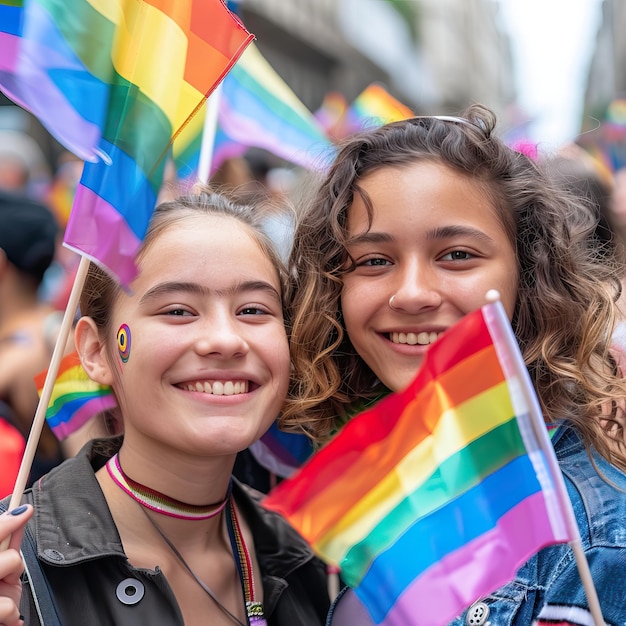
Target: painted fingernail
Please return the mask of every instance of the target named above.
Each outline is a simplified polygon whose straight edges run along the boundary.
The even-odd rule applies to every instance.
[[[28,508],[27,505],[22,505],[20,506],[15,508],[10,511],[10,515],[16,516],[20,515],[25,512]]]

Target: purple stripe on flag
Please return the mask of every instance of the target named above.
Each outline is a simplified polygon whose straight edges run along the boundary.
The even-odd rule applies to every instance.
[[[74,203],[80,210],[72,210],[67,229],[72,231],[72,240],[68,239],[66,234],[65,246],[87,256],[113,273],[126,285],[130,283],[137,273],[134,259],[142,241],[137,237],[119,211],[94,192],[80,183],[77,188]]]
[[[57,52],[38,42],[2,32],[0,32],[0,81],[6,94],[19,105],[32,112],[46,128],[59,131],[58,139],[83,160],[96,161],[95,147],[101,134],[99,127],[85,119],[67,99],[46,71],[48,67],[61,68],[74,72],[77,77],[81,75],[89,76],[85,68],[76,61],[61,56]],[[64,119],[63,127],[59,129],[58,119]]]
[[[258,122],[230,107],[226,101],[220,101],[220,122],[226,133],[238,141],[260,147],[304,168],[316,170],[323,170],[327,167],[334,156],[329,149],[328,143],[307,143],[310,147],[305,150],[298,145],[294,146],[290,141],[295,138],[283,136],[279,137],[269,131]],[[249,138],[254,137],[253,143]]]
[[[74,413],[69,421],[60,423],[52,429],[56,437],[61,441],[71,434],[100,412],[117,406],[117,400],[113,394],[91,399],[78,409]]]
[[[489,594],[514,578],[517,569],[531,556],[543,547],[554,544],[555,538],[546,508],[543,493],[539,492],[524,500],[500,518],[497,527],[465,545],[432,566],[408,586],[381,622],[381,626],[403,626],[408,623],[418,626],[427,626],[434,623],[448,623],[479,598]],[[526,523],[530,519],[534,520],[532,526]],[[436,598],[436,602],[428,602],[431,598]]]

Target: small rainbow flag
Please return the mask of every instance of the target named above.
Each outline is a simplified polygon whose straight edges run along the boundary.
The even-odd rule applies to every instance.
[[[432,345],[416,378],[405,390],[388,396],[352,420],[293,477],[285,480],[264,501],[265,506],[282,514],[325,561],[340,568],[342,577],[354,590],[376,624],[387,626],[444,626],[468,606],[514,578],[517,569],[543,546],[570,541],[566,504],[562,504],[562,477],[550,471],[557,463],[529,378],[503,307],[498,301],[466,316]]]
[[[415,113],[408,107],[395,98],[381,85],[377,83],[372,83],[361,92],[353,101],[346,112],[346,117],[343,130],[344,134],[348,134],[369,128],[374,128],[393,122],[414,117]]]
[[[259,464],[264,468],[282,478],[290,476],[310,458],[314,450],[311,439],[304,434],[280,431],[275,421],[268,431],[257,441],[250,446],[250,452]]]
[[[64,146],[86,162],[64,237],[64,245],[99,262],[126,285],[136,276],[134,258],[145,234],[163,178],[165,159],[176,132],[192,118],[253,38],[221,0],[25,0],[23,7],[0,4],[0,86],[11,99],[33,113]]]
[[[314,115],[330,139],[335,140],[341,139],[341,129],[345,115],[348,109],[348,103],[343,93],[332,91],[326,94],[320,106],[314,113]]]
[[[74,352],[66,356],[62,359],[46,413],[46,421],[57,438],[61,441],[84,424],[95,415],[100,412],[117,406],[117,401],[110,387],[97,383],[90,379],[81,364],[78,354]],[[46,380],[47,370],[35,376],[35,381],[40,397]]]

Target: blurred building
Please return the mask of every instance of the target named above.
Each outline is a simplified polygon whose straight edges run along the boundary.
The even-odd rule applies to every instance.
[[[239,0],[239,13],[244,23],[256,36],[259,49],[310,110],[317,109],[327,91],[340,91],[350,101],[371,82],[381,81],[393,95],[419,113],[450,113],[460,111],[471,102],[485,103],[502,116],[515,99],[515,94],[510,44],[500,23],[499,3],[489,0],[330,0]]]
[[[622,0],[602,0],[602,16],[596,39],[596,43],[590,64],[584,103],[584,112],[582,130],[586,131],[597,124],[597,120],[602,120],[611,101],[617,98],[626,98],[626,2]]]

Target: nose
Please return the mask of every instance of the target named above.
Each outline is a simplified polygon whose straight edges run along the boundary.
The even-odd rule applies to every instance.
[[[243,357],[249,350],[249,346],[235,317],[231,312],[224,310],[207,317],[197,327],[198,333],[194,343],[195,350],[199,355],[219,357],[225,359]]]
[[[415,314],[437,308],[441,303],[441,285],[435,269],[426,263],[421,263],[416,260],[412,260],[398,269],[395,279],[392,283],[392,291],[389,301],[389,305],[392,309],[411,314]]]

